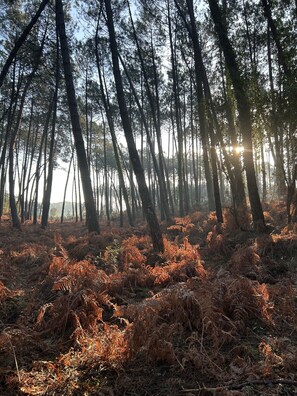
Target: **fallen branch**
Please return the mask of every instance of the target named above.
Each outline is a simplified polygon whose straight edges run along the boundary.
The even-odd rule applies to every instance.
[[[243,388],[247,386],[260,385],[275,385],[280,384],[284,385],[297,386],[297,381],[288,379],[280,379],[262,380],[258,379],[260,380],[252,380],[237,384],[223,385],[223,386],[207,388],[208,387],[204,387],[193,389],[185,389],[181,391],[184,393],[206,391],[213,392],[223,390],[238,390]]]

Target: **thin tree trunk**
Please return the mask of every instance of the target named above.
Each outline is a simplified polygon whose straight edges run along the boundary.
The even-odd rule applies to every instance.
[[[28,169],[28,179],[26,185],[25,207],[25,219],[29,220],[29,212],[30,214],[30,220],[32,217],[33,198],[34,194],[34,185],[36,181],[36,174],[34,173],[32,178],[31,172],[32,174],[32,169],[34,161],[35,153],[38,146],[37,144],[39,132],[39,123],[37,123],[37,127],[36,129],[34,138],[33,145],[34,146],[31,151],[30,161]],[[29,194],[29,188],[30,182],[33,178],[30,195]]]
[[[125,73],[127,78],[138,109],[141,117],[142,124],[145,130],[148,143],[155,171],[158,179],[159,184],[164,186],[160,190],[161,199],[163,203],[167,200],[166,195],[166,187],[164,188],[165,181],[162,175],[155,153],[155,149],[154,149],[150,131],[143,108],[140,103],[133,83],[126,66],[120,54],[119,53],[119,58],[123,67]],[[166,212],[166,219],[169,223],[170,217],[168,218],[169,213]],[[159,163],[163,160],[159,158]]]
[[[145,86],[151,110],[154,128],[156,133],[158,147],[159,153],[159,177],[158,175],[161,191],[162,206],[167,221],[170,222],[171,216],[168,200],[167,186],[166,186],[163,161],[162,152],[161,138],[160,123],[160,118],[158,121],[156,114],[158,111],[158,107],[156,110],[155,102],[151,91],[149,82],[142,54],[135,28],[131,11],[129,1],[128,4],[130,18],[132,26],[134,39],[136,44],[138,54],[141,66],[141,69],[144,79]]]
[[[172,76],[172,83],[174,102],[174,112],[176,128],[178,148],[177,154],[178,164],[178,175],[179,209],[179,215],[182,217],[185,213],[185,209],[184,194],[185,190],[184,169],[184,156],[183,135],[181,126],[180,107],[179,88],[177,84],[177,75],[176,58],[175,49],[173,43],[171,24],[170,9],[169,2],[167,2],[168,22],[170,43]]]
[[[7,121],[4,142],[3,146],[0,160],[1,172],[0,195],[0,219],[2,218],[5,192],[5,186],[7,174],[7,149],[9,146],[9,141],[12,123],[13,117],[14,119],[15,108],[17,100],[13,99],[17,97],[17,95],[14,91],[15,78],[13,78],[13,85],[11,89],[10,103],[8,108]],[[14,100],[15,102],[15,106],[13,106]]]
[[[193,171],[194,185],[194,193],[195,201],[194,199],[195,207],[198,205],[198,178],[197,174],[196,157],[197,153],[195,153],[195,132],[194,123],[193,94],[193,89],[192,78],[191,81],[190,89],[191,113],[190,117],[191,127],[191,142],[192,150],[191,148],[192,160]]]
[[[14,154],[16,142],[17,134],[18,134],[22,116],[26,95],[31,82],[34,75],[37,69],[38,61],[33,70],[29,76],[26,82],[21,98],[20,102],[20,106],[17,117],[16,124],[11,132],[9,147],[9,168],[8,172],[9,176],[9,194],[10,206],[12,222],[13,227],[20,229],[20,219],[19,221],[17,206],[15,196],[15,191],[14,158]]]
[[[279,121],[276,112],[276,99],[272,67],[271,41],[271,35],[270,31],[269,24],[267,24],[267,50],[268,62],[269,78],[271,97],[270,125],[270,128],[274,139],[274,143],[272,151],[275,164],[276,176],[276,180],[279,199],[285,195],[286,187],[286,183],[288,186],[288,182],[284,166],[284,160],[283,155],[281,149],[281,145],[279,133]]]
[[[33,211],[33,224],[37,224],[37,220],[38,214],[37,212],[38,208],[39,183],[41,175],[40,174],[41,162],[43,151],[43,146],[45,143],[46,138],[48,131],[52,112],[53,108],[53,98],[50,102],[50,104],[48,112],[46,118],[42,135],[41,139],[39,152],[36,167],[36,172],[35,170],[36,176],[35,201]],[[46,163],[44,163],[44,168],[46,168]]]
[[[96,52],[96,60],[98,73],[99,77],[101,94],[104,107],[111,136],[118,173],[120,185],[125,202],[128,219],[129,225],[132,226],[134,225],[129,198],[127,190],[125,183],[124,178],[122,167],[118,151],[116,135],[113,121],[110,109],[108,97],[106,94],[104,89],[103,78],[101,71],[99,59],[98,38],[98,25],[95,38]]]
[[[237,135],[231,101],[228,95],[224,79],[223,60],[220,60],[222,76],[223,93],[225,102],[224,101],[226,115],[228,126],[229,133],[233,149],[231,156],[225,153],[222,134],[220,130],[219,124],[215,116],[215,111],[213,111],[214,119],[217,131],[220,136],[219,137],[226,161],[226,166],[228,174],[230,180],[230,184],[233,202],[235,211],[240,210],[246,212],[246,199],[244,182],[243,180],[242,167],[239,154],[236,150],[238,146],[238,142]],[[228,81],[229,83],[229,76]]]
[[[108,176],[107,166],[106,151],[106,133],[105,122],[103,125],[103,146],[104,166],[104,178],[105,190],[104,188],[105,194],[105,208],[107,221],[109,224],[110,220],[109,201],[109,195]]]
[[[165,176],[166,173],[165,166],[161,136],[161,112],[160,108],[159,87],[159,81],[156,63],[155,58],[155,54],[153,45],[152,34],[151,35],[152,57],[154,78],[155,86],[156,110],[156,117],[157,123],[155,131],[156,131],[156,137],[158,149],[159,165],[159,175],[157,174],[159,184],[160,196],[160,202],[161,214],[163,220],[165,215],[166,222],[170,222],[172,214],[170,211],[169,203],[170,191],[166,185]]]
[[[271,8],[272,7],[268,4],[267,0],[261,0],[264,11],[264,14],[267,19],[269,28],[270,28],[273,38],[277,48],[278,54],[279,62],[282,66],[285,74],[289,81],[292,77],[292,73],[290,68],[287,62],[287,57],[283,47],[280,40],[279,33],[277,29],[276,25],[272,17]]]
[[[58,100],[59,78],[59,46],[58,37],[56,37],[57,50],[56,57],[56,69],[55,73],[56,73],[55,89],[53,97],[53,114],[51,131],[50,142],[50,146],[48,162],[48,171],[45,192],[43,199],[43,203],[41,223],[41,228],[46,228],[48,224],[48,219],[49,215],[51,194],[52,186],[53,175],[54,161],[54,151],[56,128],[57,110]]]
[[[210,152],[212,169],[212,174],[214,194],[215,203],[216,215],[218,223],[223,223],[223,218],[221,201],[219,184],[218,173],[216,146],[216,141],[212,122],[210,114],[209,115],[209,126],[208,124],[210,139],[211,137],[211,148]]]
[[[267,189],[266,176],[266,172],[265,155],[264,146],[265,146],[264,142],[264,138],[260,144],[261,144],[260,151],[261,149],[261,164],[262,182],[262,202],[265,203],[267,198]]]
[[[190,36],[193,44],[195,69],[196,86],[196,92],[198,103],[198,114],[203,155],[203,159],[206,183],[209,209],[214,210],[215,206],[214,197],[213,184],[209,162],[208,149],[209,144],[207,135],[205,103],[205,97],[203,91],[203,64],[200,45],[199,38],[194,15],[193,4],[193,0],[187,0],[187,6],[190,18],[190,25],[187,21],[185,15],[177,1],[175,0],[175,3],[180,15],[183,19]]]
[[[81,181],[79,169],[77,169],[77,181],[78,199],[79,215],[79,219],[81,223],[83,220],[83,208],[82,204],[81,187]]]
[[[28,160],[29,145],[32,129],[32,125],[34,106],[33,101],[32,99],[31,106],[29,124],[28,131],[26,139],[26,143],[25,143],[22,167],[22,174],[20,182],[19,194],[19,198],[21,213],[21,223],[24,223],[26,217],[25,212],[25,192],[26,188],[27,172],[29,173]],[[27,186],[27,190],[28,188],[30,186]],[[30,177],[30,173],[28,176]]]
[[[74,155],[74,150],[72,150],[72,153],[68,169],[65,186],[64,189],[63,201],[62,205],[61,214],[61,224],[63,223],[64,219],[65,206],[66,198],[67,189],[69,181],[70,172]]]
[[[119,66],[118,51],[114,26],[112,9],[110,0],[104,0],[105,4],[107,17],[107,23],[110,41],[110,47],[112,55],[113,70],[116,86],[118,102],[123,126],[128,148],[129,154],[135,175],[137,179],[139,191],[145,216],[149,227],[154,249],[159,252],[164,252],[164,244],[159,224],[154,210],[146,183],[144,173],[135,144],[125,98],[121,74]]]

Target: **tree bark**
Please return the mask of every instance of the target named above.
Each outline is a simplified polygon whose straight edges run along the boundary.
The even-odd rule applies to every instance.
[[[82,132],[77,105],[76,96],[71,65],[70,56],[67,39],[65,25],[62,0],[56,0],[56,19],[57,29],[59,34],[66,86],[67,96],[75,145],[77,156],[79,169],[81,174],[81,179],[85,201],[86,215],[86,222],[89,232],[99,232],[99,226],[91,182],[91,180]]]

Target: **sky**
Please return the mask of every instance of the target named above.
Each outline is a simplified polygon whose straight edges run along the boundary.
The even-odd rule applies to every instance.
[[[55,169],[54,171],[52,188],[51,201],[52,203],[56,203],[61,202],[63,201],[65,185],[66,183],[67,174],[66,170],[60,169]],[[66,201],[71,201],[71,188],[72,184],[69,180],[68,187],[66,197]]]

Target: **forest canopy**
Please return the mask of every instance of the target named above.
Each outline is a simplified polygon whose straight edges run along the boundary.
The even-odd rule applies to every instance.
[[[232,207],[236,213],[250,207],[254,228],[265,230],[263,203],[286,198],[289,223],[294,221],[296,163],[296,3],[288,1],[251,1],[241,2],[209,0],[205,1],[181,0],[151,1],[45,1],[1,1],[1,73],[0,77],[1,91],[0,218],[4,211],[10,210],[13,225],[17,227],[27,220],[40,221],[45,228],[48,221],[54,176],[63,165],[68,171],[66,186],[58,186],[65,190],[64,199],[71,189],[72,217],[86,221],[90,231],[99,231],[98,218],[120,217],[121,225],[126,221],[132,226],[143,211],[150,229],[158,229],[157,215],[168,222],[175,215],[183,216],[193,210],[205,207],[216,212],[218,222],[223,223],[222,207]],[[65,216],[63,204],[61,218]]]

